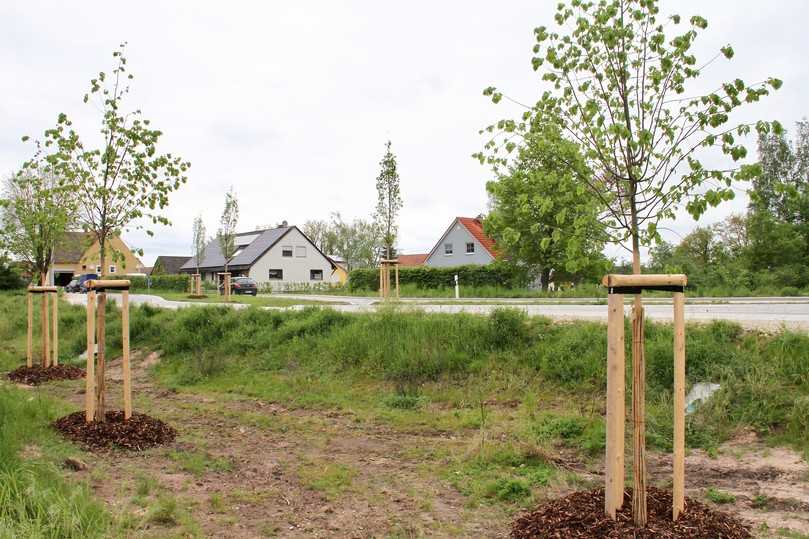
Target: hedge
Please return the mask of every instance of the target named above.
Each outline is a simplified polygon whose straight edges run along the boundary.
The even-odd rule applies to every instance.
[[[189,292],[189,287],[190,279],[189,275],[155,275],[148,278],[151,279],[150,288],[158,290],[181,292]],[[147,292],[149,288],[147,284],[147,277],[137,276],[107,276],[106,278],[118,280],[127,279],[131,281],[130,291],[134,292]]]
[[[525,271],[512,265],[498,262],[484,266],[478,265],[466,265],[451,267],[434,267],[424,266],[400,268],[400,285],[413,284],[420,288],[427,289],[433,289],[451,287],[455,285],[454,276],[458,275],[460,283],[466,286],[497,286],[509,288],[525,287],[528,283],[528,277]],[[349,288],[353,290],[379,290],[379,268],[364,268],[352,270],[349,274]]]

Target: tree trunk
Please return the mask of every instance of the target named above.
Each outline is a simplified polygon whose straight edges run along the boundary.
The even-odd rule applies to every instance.
[[[633,513],[635,525],[639,527],[645,527],[647,522],[645,432],[645,354],[644,331],[644,316],[641,293],[634,296],[632,333],[633,377],[632,403],[634,452],[633,457]],[[641,268],[639,246],[639,239],[637,235],[636,218],[633,214],[633,233],[632,238],[633,260],[633,274],[641,274]]]
[[[547,268],[542,270],[540,275],[541,283],[541,291],[548,291],[550,277],[551,273],[551,269]]]
[[[96,325],[97,339],[96,391],[96,404],[94,421],[102,423],[105,422],[105,379],[104,375],[105,365],[105,318],[106,292],[101,292],[97,297],[97,320]]]
[[[104,355],[105,351],[105,317],[106,293],[101,293],[96,296],[98,297],[96,313],[97,318],[96,327],[97,340],[96,357],[96,382],[95,386],[96,398],[95,415],[94,420],[98,422],[105,422],[105,359]],[[106,236],[102,236],[99,240],[99,263],[101,267],[100,278],[104,277],[106,273]]]

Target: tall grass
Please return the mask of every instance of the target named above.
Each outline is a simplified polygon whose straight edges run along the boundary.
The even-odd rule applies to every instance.
[[[47,425],[62,412],[49,398],[30,397],[19,390],[0,386],[0,537],[53,538],[79,538],[103,536],[109,524],[108,516],[98,502],[94,501],[87,487],[67,483],[54,465],[54,460],[69,450],[57,442]],[[42,458],[23,460],[19,454],[24,448],[31,452],[41,452]]]

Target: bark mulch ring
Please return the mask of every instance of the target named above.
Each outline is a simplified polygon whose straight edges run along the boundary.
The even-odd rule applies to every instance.
[[[71,380],[85,378],[85,370],[75,366],[69,365],[60,365],[44,368],[38,365],[30,367],[22,366],[8,373],[8,378],[14,382],[34,386],[46,382],[57,380]]]
[[[632,512],[632,489],[625,491],[623,508],[618,512],[615,522],[604,514],[604,489],[575,492],[565,497],[541,504],[534,511],[523,514],[512,525],[511,535],[512,539],[555,538],[647,538],[742,539],[753,538],[749,526],[733,516],[721,512],[686,497],[685,511],[676,522],[672,522],[672,492],[650,487],[647,491],[648,515],[647,528],[636,528],[633,523]]]
[[[81,411],[65,416],[55,421],[53,426],[71,440],[81,443],[91,449],[101,449],[114,447],[137,451],[156,446],[170,443],[176,438],[176,430],[162,421],[140,413],[133,413],[130,419],[124,420],[123,411],[109,411],[105,413],[106,421],[102,423],[94,421],[89,423],[85,422],[85,412]]]

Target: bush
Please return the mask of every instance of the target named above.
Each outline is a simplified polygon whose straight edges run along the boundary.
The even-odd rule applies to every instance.
[[[512,346],[520,345],[527,341],[528,337],[528,324],[526,312],[517,309],[499,308],[491,312],[488,320],[489,324],[490,342],[495,349],[500,349]]]
[[[178,292],[188,292],[190,285],[190,277],[187,275],[156,275],[147,277],[119,275],[120,276],[108,276],[109,279],[124,280],[131,280],[130,291],[137,293],[143,293],[148,291],[148,289]],[[151,280],[148,284],[147,279]]]
[[[467,265],[444,268],[425,266],[400,268],[399,273],[400,285],[414,285],[422,289],[433,289],[454,287],[454,276],[458,275],[461,286],[495,286],[508,288],[525,287],[528,283],[528,276],[525,270],[502,262],[496,262],[488,265]],[[349,289],[354,290],[370,290],[377,291],[379,287],[379,268],[364,268],[351,271],[349,275]]]

